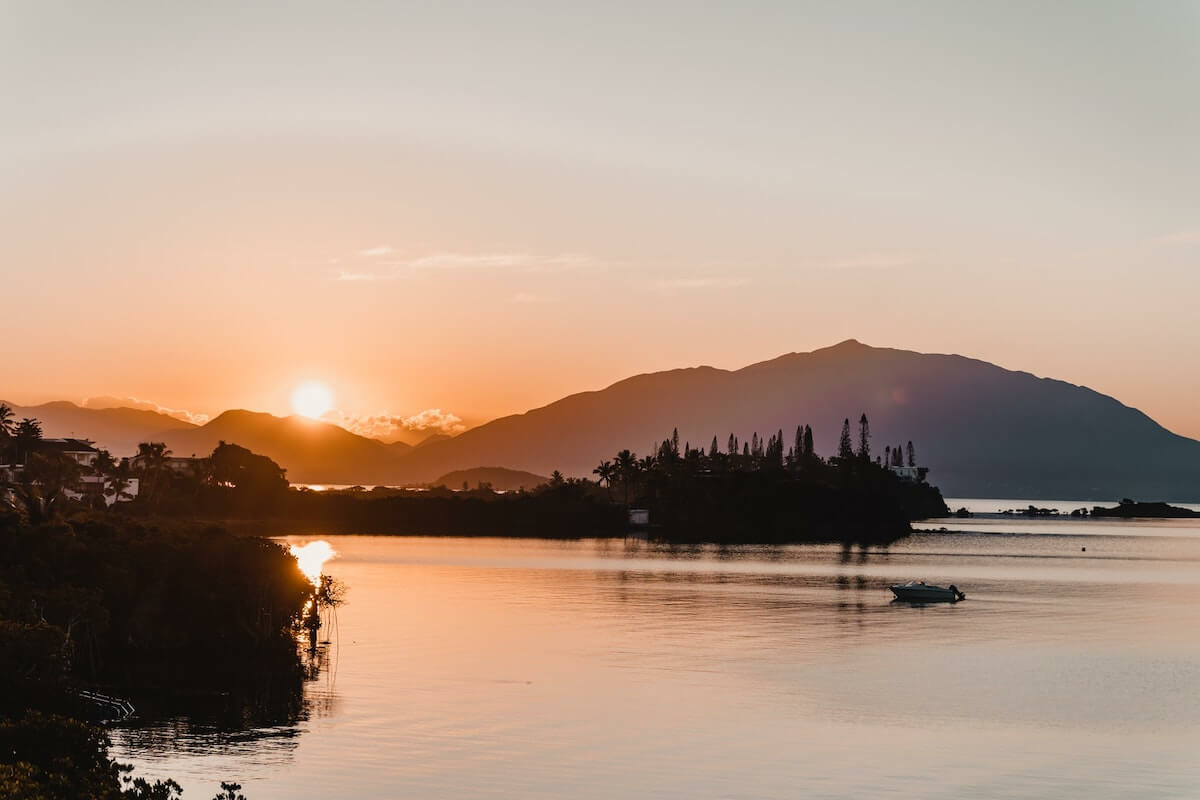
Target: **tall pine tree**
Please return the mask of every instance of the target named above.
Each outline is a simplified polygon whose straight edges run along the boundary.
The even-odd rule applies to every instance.
[[[842,462],[847,462],[853,459],[854,455],[853,446],[851,438],[849,418],[845,418],[839,440],[838,453],[838,457]]]

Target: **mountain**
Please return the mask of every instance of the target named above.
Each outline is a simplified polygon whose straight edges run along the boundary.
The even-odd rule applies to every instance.
[[[411,448],[403,443],[388,444],[351,433],[338,426],[297,416],[277,417],[270,414],[232,409],[223,413],[203,426],[164,432],[158,437],[177,455],[207,455],[222,441],[237,444],[269,457],[287,469],[289,481],[300,483],[371,484],[390,483],[399,479],[397,466]]]
[[[461,488],[464,484],[473,489],[481,483],[490,484],[494,490],[511,491],[522,489],[531,489],[548,482],[549,478],[527,472],[499,467],[479,467],[471,469],[461,470],[448,473],[431,482],[430,486],[442,486],[453,489]]]
[[[576,394],[527,412],[498,419],[448,439],[428,439],[415,447],[360,437],[332,424],[246,411],[228,411],[199,428],[164,414],[132,409],[85,409],[66,402],[15,408],[16,415],[42,418],[48,436],[88,436],[119,455],[134,451],[137,441],[162,440],[178,455],[207,454],[222,440],[264,453],[285,467],[292,482],[385,485],[428,483],[452,472],[494,465],[544,476],[557,469],[568,475],[591,477],[594,466],[625,447],[645,456],[677,426],[682,440],[707,448],[715,434],[722,450],[731,431],[746,442],[755,431],[764,437],[781,429],[789,443],[798,424],[811,424],[819,454],[834,453],[843,419],[869,415],[873,452],[913,440],[919,461],[946,496],[1113,501],[1128,497],[1146,501],[1200,502],[1200,442],[1173,434],[1142,413],[1093,390],[964,357],[871,347],[852,340],[808,353],[793,353],[736,370],[696,367],[635,376],[598,391]]]
[[[48,438],[74,437],[91,439],[100,447],[107,449],[117,456],[130,455],[136,452],[138,443],[161,437],[166,432],[185,431],[196,426],[168,415],[147,410],[124,408],[85,408],[67,401],[55,401],[33,406],[19,406],[9,403],[17,420],[28,417],[40,420],[43,427],[43,435]]]
[[[873,452],[913,440],[920,464],[930,467],[930,478],[949,497],[1073,498],[1103,500],[1130,497],[1147,500],[1200,501],[1200,442],[1171,433],[1141,412],[1090,389],[956,355],[940,355],[871,347],[853,340],[808,353],[793,353],[733,371],[701,367],[638,375],[600,390],[572,395],[544,407],[503,418],[412,451],[402,460],[401,480],[427,481],[453,470],[491,463],[545,475],[556,468],[569,475],[590,476],[594,466],[623,447],[644,455],[677,426],[681,440],[708,448],[714,434],[722,450],[731,431],[746,442],[755,431],[764,436],[782,429],[789,443],[799,423],[812,425],[819,454],[834,453],[844,417],[855,423],[864,411],[871,422]]]

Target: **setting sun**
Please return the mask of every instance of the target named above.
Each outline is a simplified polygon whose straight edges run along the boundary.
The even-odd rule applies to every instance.
[[[333,394],[329,387],[319,381],[307,381],[297,386],[293,392],[291,398],[292,407],[295,413],[313,419],[319,418],[333,407]]]

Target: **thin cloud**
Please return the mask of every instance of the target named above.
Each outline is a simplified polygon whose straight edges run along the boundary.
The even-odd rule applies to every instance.
[[[364,263],[362,269],[341,268],[337,274],[337,281],[369,281],[392,280],[418,272],[456,271],[461,270],[508,270],[533,273],[553,273],[603,269],[605,265],[588,256],[572,253],[543,256],[520,252],[464,253],[449,251],[440,251],[411,258],[381,260],[377,257],[392,253],[391,248],[380,247],[358,252],[359,257],[374,259],[368,265]]]
[[[528,271],[564,271],[583,268],[596,265],[593,259],[577,254],[562,254],[551,256],[540,256],[517,252],[470,254],[454,252],[439,252],[397,263],[400,266],[415,270],[442,270],[507,268]]]
[[[336,280],[353,282],[358,281],[366,281],[385,280],[395,278],[396,274],[386,274],[340,270]]]
[[[133,397],[121,398],[110,396],[97,396],[83,399],[80,405],[85,408],[96,409],[129,408],[150,411],[168,416],[197,425],[202,425],[209,421],[209,415],[186,410],[169,408],[153,402],[141,400]]]
[[[737,288],[744,285],[748,282],[743,278],[715,277],[688,277],[656,280],[653,284],[655,288],[662,290],[699,290]]]
[[[875,253],[838,260],[828,264],[828,268],[833,269],[888,269],[911,265],[917,262],[917,258],[911,255],[899,254]]]

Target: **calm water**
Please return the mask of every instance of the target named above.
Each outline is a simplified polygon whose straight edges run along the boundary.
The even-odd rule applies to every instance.
[[[882,553],[845,555],[830,547],[666,549],[641,542],[325,537],[340,554],[326,569],[351,586],[322,675],[307,686],[305,718],[294,727],[218,731],[183,719],[145,720],[115,732],[119,755],[147,775],[174,776],[194,799],[212,797],[219,779],[238,778],[250,800],[293,798],[512,797],[524,798],[911,797],[1200,797],[1200,524],[1172,522],[1069,522],[988,519],[934,521],[963,533],[921,533]],[[959,605],[918,608],[891,603],[888,583],[914,578],[957,583],[969,597]]]

